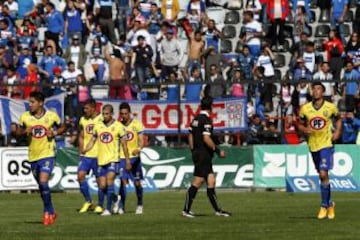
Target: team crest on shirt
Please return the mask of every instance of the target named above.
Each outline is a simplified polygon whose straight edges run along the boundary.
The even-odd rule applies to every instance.
[[[324,118],[320,117],[316,117],[312,118],[309,122],[309,123],[312,129],[319,130],[323,129],[326,125],[326,120]]]
[[[101,133],[99,137],[101,142],[104,143],[111,143],[113,139],[113,137],[111,133],[107,132],[102,132],[104,133]]]
[[[90,124],[86,126],[86,131],[88,134],[92,134],[94,128],[94,124]]]
[[[32,127],[32,137],[39,139],[44,137],[44,135],[45,137],[47,133],[47,129],[44,126],[40,125],[36,125]]]
[[[127,131],[126,133],[126,137],[127,141],[130,141],[134,139],[134,133],[130,131]]]

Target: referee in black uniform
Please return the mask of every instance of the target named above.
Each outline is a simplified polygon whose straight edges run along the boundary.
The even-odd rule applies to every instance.
[[[215,192],[215,177],[212,165],[212,159],[215,152],[219,157],[224,158],[226,153],[215,145],[219,142],[213,137],[213,125],[210,116],[212,105],[212,97],[206,96],[201,101],[201,111],[192,121],[189,131],[189,145],[192,152],[192,157],[194,165],[194,175],[191,187],[188,190],[186,196],[185,205],[182,214],[185,217],[193,218],[194,214],[190,211],[192,203],[198,190],[205,180],[207,185],[207,195],[217,216],[229,217],[231,214],[221,209],[217,201],[217,198]]]

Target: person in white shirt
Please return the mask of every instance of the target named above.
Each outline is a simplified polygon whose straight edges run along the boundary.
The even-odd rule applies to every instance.
[[[261,54],[258,59],[256,65],[256,67],[262,66],[264,69],[264,75],[267,80],[272,80],[275,74],[274,68],[273,65],[274,56],[270,48],[265,46],[261,52]]]
[[[306,46],[305,50],[303,54],[303,58],[305,62],[305,67],[313,74],[316,68],[316,59],[315,46],[314,42],[309,41],[306,45]]]
[[[324,86],[325,86],[324,99],[331,102],[333,101],[335,96],[335,92],[334,88],[335,86],[335,82],[328,82],[326,81],[331,81],[333,80],[333,76],[330,72],[330,66],[328,62],[323,62],[320,66],[320,70],[314,74],[313,79],[315,81],[321,81]]]

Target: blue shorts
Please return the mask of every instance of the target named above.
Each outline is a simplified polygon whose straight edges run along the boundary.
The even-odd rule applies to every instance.
[[[125,159],[121,159],[120,164],[120,171],[119,176],[121,180],[126,180],[131,179],[129,180],[135,181],[142,180],[143,178],[143,174],[141,161],[139,157],[134,157],[136,158],[131,158],[130,160],[132,167],[131,171],[129,173],[126,169],[126,161]]]
[[[332,169],[333,167],[333,160],[334,148],[332,147],[328,147],[330,148],[325,148],[320,150],[316,152],[311,152],[314,164],[317,171],[323,170],[327,171]]]
[[[116,162],[112,162],[107,164],[106,165],[98,166],[97,172],[97,176],[100,177],[104,177],[110,172],[116,173]]]
[[[97,178],[97,171],[98,167],[97,160],[96,158],[92,158],[83,156],[80,156],[80,162],[78,168],[78,172],[86,172],[88,174],[91,169],[93,173]]]
[[[34,162],[31,162],[31,169],[33,174],[36,179],[39,177],[40,173],[48,173],[50,176],[54,167],[55,162],[55,158],[53,157],[49,157],[51,158],[46,158],[38,160]]]

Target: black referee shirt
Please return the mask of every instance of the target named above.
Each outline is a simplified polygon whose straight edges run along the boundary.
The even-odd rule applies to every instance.
[[[203,135],[208,135],[212,138],[213,131],[213,127],[212,122],[207,111],[202,111],[193,119],[189,128],[189,132],[193,135],[193,150],[198,151],[206,151],[210,153],[208,154],[213,154],[213,150],[208,147],[207,146],[203,140]]]

